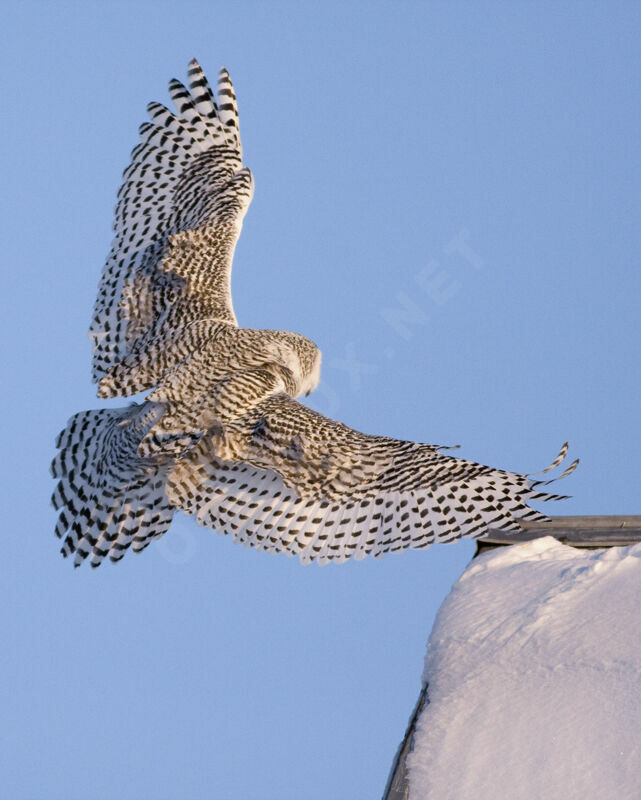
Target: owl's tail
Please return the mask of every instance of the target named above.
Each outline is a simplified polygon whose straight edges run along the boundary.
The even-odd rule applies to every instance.
[[[72,416],[55,442],[59,451],[51,465],[52,475],[60,480],[52,497],[53,506],[60,512],[55,532],[63,542],[61,553],[66,557],[75,552],[75,566],[79,566],[88,555],[92,566],[97,567],[108,554],[113,562],[121,559],[130,546],[134,552],[140,552],[153,540],[163,535],[169,527],[174,511],[166,496],[165,485],[174,460],[166,455],[140,459],[136,450],[142,438],[164,413],[164,405],[147,402],[141,405],[133,404],[126,408],[82,411]]]

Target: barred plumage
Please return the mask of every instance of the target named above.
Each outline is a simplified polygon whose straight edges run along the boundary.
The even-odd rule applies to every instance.
[[[141,143],[133,150],[131,164],[124,173],[114,220],[115,238],[103,272],[90,329],[93,345],[93,376],[97,382],[131,351],[145,351],[146,338],[170,337],[183,325],[200,318],[212,318],[235,325],[230,288],[231,261],[244,216],[253,194],[253,180],[250,171],[243,167],[235,103],[226,103],[220,115],[199,65],[194,59],[188,68],[191,93],[175,80],[170,85],[178,116],[155,102],[148,109],[153,122],[140,126]],[[230,92],[228,74],[224,70],[219,81],[223,92]],[[188,251],[189,258],[179,256]]]
[[[437,446],[366,435],[311,410],[294,399],[315,389],[320,374],[320,352],[313,342],[296,333],[238,328],[231,301],[230,278],[234,248],[254,189],[251,171],[243,166],[236,101],[228,73],[221,69],[215,98],[197,61],[189,64],[189,89],[173,79],[169,87],[176,111],[153,102],[119,192],[115,218],[116,236],[102,274],[90,334],[94,342],[93,373],[101,397],[125,396],[151,390],[142,405],[82,412],[72,417],[58,438],[52,473],[59,481],[52,501],[60,513],[56,533],[63,541],[63,555],[74,553],[76,566],[87,558],[96,567],[106,556],[119,561],[129,547],[138,552],[167,531],[175,509],[194,515],[199,523],[262,550],[300,556],[302,561],[335,562],[482,535],[488,528],[515,529],[519,520],[543,517],[528,502],[562,499],[543,490],[549,482],[452,457]],[[566,444],[546,472],[559,467],[567,452]],[[559,477],[566,477],[579,463],[575,461]]]

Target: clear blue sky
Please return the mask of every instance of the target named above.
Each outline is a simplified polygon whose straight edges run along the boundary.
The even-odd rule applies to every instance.
[[[324,381],[311,404],[364,431],[463,447],[460,455],[523,472],[544,467],[567,437],[583,464],[563,486],[574,498],[550,509],[559,514],[640,513],[639,488],[640,114],[639,110],[641,6],[625,2],[223,3],[183,2],[6,3],[2,28],[3,121],[2,260],[4,272],[3,517],[0,786],[6,797],[72,800],[232,798],[236,800],[363,800],[379,796],[418,690],[424,649],[435,611],[474,551],[470,542],[337,567],[301,567],[297,561],[255,553],[180,518],[160,544],[113,567],[75,570],[58,556],[48,471],[55,435],[72,412],[101,405],[90,382],[87,329],[102,262],[109,248],[114,198],[148,100],[166,101],[167,79],[184,76],[189,58],[196,55],[211,76],[224,63],[236,84],[247,163],[256,175],[256,193],[237,252],[232,289],[241,325],[292,329],[313,338],[324,352]]]

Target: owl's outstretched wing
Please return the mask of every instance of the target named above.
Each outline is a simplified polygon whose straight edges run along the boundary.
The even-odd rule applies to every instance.
[[[411,548],[425,548],[433,542],[449,542],[462,537],[479,537],[489,529],[518,530],[517,520],[545,518],[526,503],[563,498],[540,490],[544,483],[523,475],[496,469],[447,455],[437,446],[365,435],[312,411],[283,393],[261,403],[245,417],[225,427],[224,434],[210,434],[171,469],[166,490],[169,501],[177,508],[194,515],[199,523],[261,550],[299,555],[302,561],[336,562]],[[567,444],[549,469],[559,466],[567,451]],[[573,462],[560,477],[570,474],[578,462]]]
[[[103,271],[89,334],[93,341],[93,379],[97,382],[130,353],[143,349],[147,340],[170,334],[172,330],[204,317],[236,325],[230,290],[231,264],[242,221],[253,195],[253,177],[243,165],[235,95],[226,69],[220,70],[216,99],[198,63],[193,59],[189,66],[189,89],[173,79],[168,86],[176,109],[175,113],[155,102],[147,107],[152,121],[140,126],[141,142],[132,153],[131,163],[124,174],[115,214],[115,238]]]

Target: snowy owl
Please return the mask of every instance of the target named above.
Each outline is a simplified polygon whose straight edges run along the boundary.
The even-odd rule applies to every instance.
[[[168,530],[175,509],[194,515],[199,523],[255,548],[299,556],[303,562],[336,562],[483,535],[489,529],[517,530],[518,520],[544,518],[526,503],[561,498],[542,489],[547,482],[452,457],[437,446],[362,434],[299,403],[296,398],[312,391],[319,382],[321,355],[313,341],[293,332],[238,327],[231,300],[230,277],[234,250],[253,191],[253,176],[243,164],[235,94],[226,69],[220,70],[215,97],[197,61],[191,61],[187,87],[173,79],[168,86],[176,111],[153,102],[119,192],[115,215],[115,237],[101,277],[90,332],[93,343],[93,377],[100,397],[126,396],[150,390],[144,402],[119,409],[90,410],[74,415],[58,438],[52,473],[59,481],[52,500],[59,513],[55,534],[63,540],[62,554],[98,566],[106,556],[117,562],[130,547],[137,553]],[[558,467],[568,451],[565,446],[547,471]],[[576,460],[559,477],[575,469]]]

